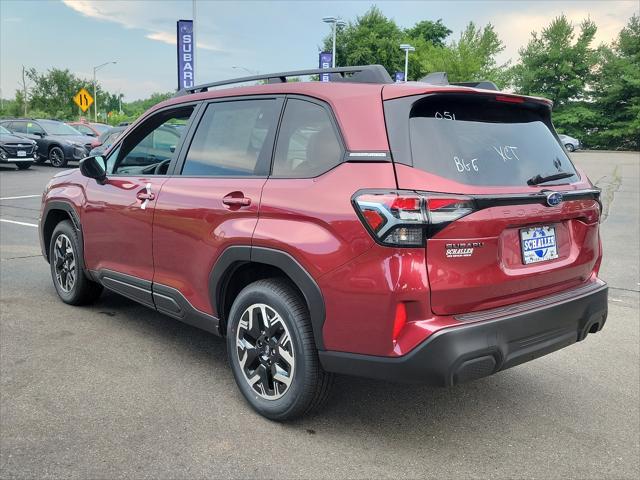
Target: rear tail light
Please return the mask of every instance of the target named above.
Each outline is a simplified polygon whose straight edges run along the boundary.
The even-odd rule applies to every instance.
[[[463,196],[424,192],[404,191],[368,191],[355,194],[353,203],[357,213],[375,240],[384,245],[413,247],[424,245],[425,238],[429,238],[452,222],[474,211],[475,207],[473,199]]]

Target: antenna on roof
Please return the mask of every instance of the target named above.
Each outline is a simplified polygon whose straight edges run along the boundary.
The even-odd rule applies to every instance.
[[[485,80],[480,81],[456,82],[449,83],[447,72],[435,72],[427,75],[420,80],[420,82],[427,83],[434,85],[440,85],[444,86],[451,85],[498,91],[498,87],[493,82]]]
[[[428,74],[420,80],[420,82],[427,83],[434,85],[449,85],[448,76],[446,72],[436,72]]]

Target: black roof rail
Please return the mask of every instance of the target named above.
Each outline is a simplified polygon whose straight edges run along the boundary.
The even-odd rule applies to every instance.
[[[484,80],[480,81],[456,82],[449,83],[447,73],[445,72],[435,72],[427,75],[420,80],[420,82],[427,83],[434,85],[452,85],[499,91],[498,87],[493,82]]]
[[[175,96],[187,95],[193,93],[206,92],[210,88],[241,83],[256,81],[265,80],[269,83],[287,83],[287,78],[314,75],[331,74],[331,81],[338,82],[383,84],[394,83],[387,71],[382,65],[367,65],[365,66],[359,66],[303,70],[257,75],[237,78],[198,85],[190,88],[179,90]],[[348,77],[347,74],[353,74]]]

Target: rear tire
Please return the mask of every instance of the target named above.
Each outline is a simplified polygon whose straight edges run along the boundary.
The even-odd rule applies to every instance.
[[[243,289],[238,295],[231,308],[227,329],[227,343],[229,359],[236,382],[241,392],[252,408],[265,417],[278,421],[288,420],[308,413],[321,407],[327,400],[334,376],[323,370],[319,361],[308,309],[300,294],[284,279],[273,278],[254,282]]]
[[[51,165],[57,168],[64,168],[67,164],[67,159],[65,158],[64,151],[59,146],[53,146],[49,151],[49,155],[48,157]]]
[[[16,166],[18,170],[25,170],[30,168],[32,164],[32,162],[23,162],[19,163],[16,163]]]
[[[83,305],[91,303],[97,299],[102,291],[102,286],[90,280],[84,272],[84,265],[77,233],[69,219],[57,224],[52,235],[49,247],[49,262],[53,282],[60,299],[67,304],[76,305]]]
[[[569,144],[565,144],[565,148],[570,152],[574,152],[575,150],[575,146],[574,148],[573,144],[567,143]]]

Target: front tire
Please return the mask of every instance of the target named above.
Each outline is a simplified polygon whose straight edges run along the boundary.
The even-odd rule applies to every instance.
[[[91,303],[96,300],[102,291],[102,286],[90,280],[84,272],[83,261],[81,254],[80,243],[75,229],[70,221],[66,220],[57,224],[52,235],[49,247],[49,260],[52,279],[58,295],[63,302],[73,305],[83,305]]]
[[[565,144],[566,149],[570,152],[574,152],[575,150],[575,146],[574,148],[573,144],[567,143],[569,144]]]
[[[241,392],[252,408],[265,417],[276,421],[288,420],[305,414],[320,407],[327,400],[333,376],[322,369],[318,356],[307,306],[297,291],[286,280],[274,278],[256,281],[244,288],[238,295],[231,308],[227,330],[227,343],[229,359],[236,382]]]
[[[49,160],[52,166],[59,168],[64,168],[67,164],[67,159],[65,158],[64,151],[59,146],[53,146],[49,151]]]

